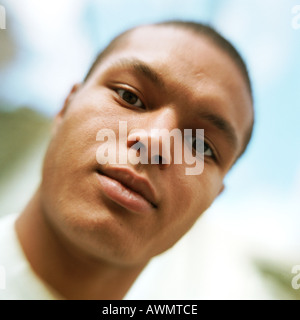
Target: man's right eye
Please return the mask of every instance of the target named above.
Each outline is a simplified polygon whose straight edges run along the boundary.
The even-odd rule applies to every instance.
[[[123,89],[117,89],[116,91],[117,93],[121,98],[123,100],[127,103],[135,107],[136,107],[140,108],[145,109],[145,107],[143,103],[139,97],[135,94],[130,91]]]

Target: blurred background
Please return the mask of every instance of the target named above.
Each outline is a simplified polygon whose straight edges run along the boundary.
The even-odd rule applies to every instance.
[[[253,139],[246,153],[226,179],[226,190],[181,241],[166,253],[153,259],[128,294],[126,299],[300,299],[300,291],[291,287],[293,265],[300,265],[300,133],[300,31],[295,23],[296,16],[291,9],[300,4],[300,0],[253,0],[125,0],[76,0],[25,0],[0,0],[0,4],[6,8],[6,30],[0,30],[0,216],[21,211],[39,184],[41,163],[50,137],[51,121],[63,105],[64,99],[75,82],[81,81],[98,52],[115,36],[126,29],[141,24],[173,19],[200,21],[211,24],[234,44],[244,57],[249,67],[254,89],[256,121]]]

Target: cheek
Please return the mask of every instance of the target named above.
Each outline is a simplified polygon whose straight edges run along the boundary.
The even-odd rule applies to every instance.
[[[173,206],[178,208],[182,208],[183,211],[190,212],[197,212],[196,216],[204,212],[211,204],[218,194],[220,188],[222,184],[222,179],[211,170],[207,169],[201,175],[197,176],[191,176],[181,175],[181,177],[173,180],[170,184],[173,190],[172,194]]]
[[[72,168],[78,164],[86,162],[86,159],[95,158],[97,143],[96,139],[98,131],[104,128],[116,128],[118,123],[118,117],[111,102],[107,98],[102,98],[92,92],[89,94],[84,92],[75,100],[69,105],[67,111],[63,116],[50,145],[49,152],[48,152],[52,159],[50,160],[56,162],[58,166],[69,163]],[[86,95],[90,98],[87,100],[82,98],[82,95]]]
[[[165,199],[168,203],[168,207],[164,211],[165,220],[164,225],[166,229],[165,237],[168,238],[169,245],[171,245],[180,239],[193,225],[205,210],[207,210],[217,196],[222,184],[222,178],[210,170],[206,170],[199,176],[187,176],[183,174],[176,173],[176,169],[170,176],[166,195]]]

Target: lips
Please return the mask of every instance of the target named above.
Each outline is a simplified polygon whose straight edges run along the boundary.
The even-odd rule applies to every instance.
[[[120,205],[132,211],[139,212],[147,212],[152,211],[157,208],[157,199],[154,188],[147,179],[138,175],[130,169],[124,168],[106,168],[98,171],[98,177],[103,191],[106,195],[109,198]]]

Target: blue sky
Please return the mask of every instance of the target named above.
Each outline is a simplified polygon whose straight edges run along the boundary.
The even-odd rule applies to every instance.
[[[9,102],[12,108],[27,105],[52,117],[60,108],[66,95],[74,82],[81,80],[98,51],[120,32],[135,25],[169,19],[185,19],[209,22],[236,45],[248,63],[253,82],[256,114],[256,121],[253,139],[246,154],[226,179],[227,191],[220,198],[211,211],[212,218],[234,222],[240,221],[238,228],[242,229],[254,225],[260,218],[266,228],[270,221],[278,226],[266,235],[279,243],[278,230],[286,227],[283,237],[293,233],[293,241],[297,243],[297,233],[295,219],[300,223],[300,146],[299,142],[300,96],[300,31],[292,28],[292,9],[300,0],[279,0],[275,2],[270,0],[220,0],[216,1],[192,0],[129,0],[125,1],[117,0],[85,1],[31,0],[25,1],[9,0],[1,1],[7,10],[7,28],[14,38],[18,47],[17,54],[11,62],[0,68],[0,100]],[[261,236],[263,242],[267,239],[262,227]]]

